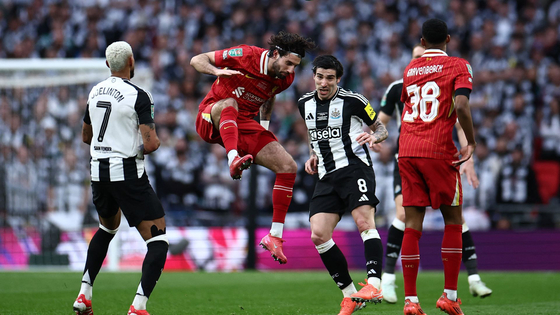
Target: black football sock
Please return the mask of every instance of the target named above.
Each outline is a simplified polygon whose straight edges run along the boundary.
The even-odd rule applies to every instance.
[[[87,283],[92,286],[94,282],[96,277],[99,272],[107,253],[109,245],[117,230],[109,230],[101,226],[91,239],[88,249],[86,262],[83,274],[82,282]]]
[[[477,255],[476,255],[474,242],[471,234],[469,230],[462,233],[462,237],[463,251],[462,260],[466,268],[469,275],[478,274],[477,263]]]
[[[316,247],[325,266],[332,278],[336,284],[341,290],[345,288],[352,283],[352,280],[348,270],[348,266],[347,261],[344,255],[332,239],[325,243],[320,245]]]
[[[386,273],[395,274],[395,267],[400,253],[402,242],[404,235],[404,231],[398,229],[393,225],[391,225],[388,232],[387,241],[386,253],[385,257],[386,257],[385,267],[384,269]]]
[[[366,261],[366,266],[368,278],[372,277],[381,278],[382,269],[383,249],[382,241],[378,238],[373,238],[371,239],[367,239],[364,243],[364,249]]]
[[[157,282],[160,277],[166,261],[168,248],[169,246],[167,242],[162,240],[159,240],[148,243],[148,251],[145,257],[142,267],[142,274],[140,286],[142,290],[141,292],[137,292],[137,294],[142,295],[148,298],[152,292]]]

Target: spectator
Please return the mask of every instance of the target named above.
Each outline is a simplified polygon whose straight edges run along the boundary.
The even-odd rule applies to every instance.
[[[510,154],[510,160],[502,165],[498,177],[497,193],[496,198],[497,203],[512,203],[521,204],[526,203],[531,204],[540,203],[540,198],[535,173],[531,166],[524,162],[524,152],[522,147],[516,146]]]

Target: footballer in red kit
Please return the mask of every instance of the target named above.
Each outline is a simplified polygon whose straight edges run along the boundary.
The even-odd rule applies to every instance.
[[[273,212],[271,231],[261,241],[260,245],[271,253],[273,258],[283,264],[287,263],[287,259],[283,252],[283,242],[282,235],[285,219],[291,200],[297,170],[297,166],[291,155],[281,146],[273,133],[267,130],[276,94],[288,88],[294,80],[295,67],[299,65],[306,52],[314,48],[315,44],[310,40],[295,34],[280,32],[269,39],[270,50],[253,46],[241,45],[225,49],[200,54],[193,57],[190,63],[198,72],[218,76],[210,91],[200,104],[196,122],[197,133],[207,142],[221,144],[226,150],[231,178],[241,180],[242,172],[254,163],[264,166],[277,174],[272,194]],[[260,111],[260,124],[253,119]]]
[[[468,98],[472,89],[473,72],[468,62],[460,58],[450,57],[444,52],[450,39],[446,23],[437,19],[430,19],[423,23],[421,44],[427,49],[422,56],[412,61],[406,68],[403,74],[403,86],[401,100],[404,104],[399,145],[398,165],[402,181],[403,205],[405,209],[405,228],[401,252],[405,292],[405,301],[404,314],[424,314],[420,307],[416,287],[416,281],[420,259],[418,243],[421,236],[426,206],[441,210],[445,224],[441,253],[444,269],[445,281],[443,294],[437,302],[436,307],[449,314],[463,314],[460,308],[461,301],[457,296],[457,285],[462,255],[462,190],[459,170],[459,166],[471,157],[476,146]],[[457,119],[465,134],[467,145],[458,152],[452,138],[452,131]]]

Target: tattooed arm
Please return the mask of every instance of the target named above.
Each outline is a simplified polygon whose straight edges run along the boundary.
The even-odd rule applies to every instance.
[[[275,100],[275,96],[273,96],[273,97],[269,99],[264,103],[263,104],[260,109],[260,122],[263,127],[268,130],[268,128]]]
[[[155,123],[149,123],[147,124],[141,124],[140,127],[141,134],[142,134],[144,150],[143,151],[144,154],[148,154],[158,149],[160,145],[160,141],[157,135],[155,128]]]
[[[388,136],[388,132],[385,126],[382,122],[382,121],[378,119],[378,120],[375,121],[373,125],[369,126],[372,131],[372,137],[374,137],[374,142],[372,143],[379,143],[385,140]]]
[[[371,149],[375,143],[379,143],[385,140],[388,136],[388,132],[384,124],[378,119],[372,124],[368,127],[373,131],[371,133],[365,132],[361,133],[356,139],[362,146],[364,144],[368,142]]]

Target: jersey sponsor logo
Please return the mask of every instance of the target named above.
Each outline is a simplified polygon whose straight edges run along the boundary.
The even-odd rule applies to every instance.
[[[329,126],[327,128],[319,129],[313,129],[309,131],[311,141],[316,141],[332,139],[339,138],[341,137],[341,130],[339,127],[333,128]]]
[[[224,50],[222,55],[222,59],[225,59],[223,60],[227,59],[228,54],[228,50]]]
[[[336,107],[331,113],[331,118],[335,119],[339,119],[341,117],[341,113],[340,112]]]
[[[366,113],[367,113],[371,120],[375,119],[376,113],[375,111],[369,102],[368,103],[365,108]]]
[[[239,57],[243,56],[243,52],[242,48],[237,48],[229,50],[228,55],[231,57]]]
[[[359,200],[360,202],[369,201],[369,199],[364,193],[360,198]]]
[[[241,95],[245,92],[245,88],[243,87],[238,87],[231,93],[234,94],[235,94],[237,98],[241,97]]]
[[[249,92],[243,94],[242,99],[250,101],[254,103],[261,104],[265,102],[265,99],[264,99]]]
[[[407,73],[407,77],[418,75],[422,75],[442,72],[443,68],[443,65],[429,65],[431,66],[426,66],[422,67],[414,68],[409,69]]]
[[[312,113],[310,113],[306,116],[305,120],[313,120],[314,118],[314,117]]]
[[[317,121],[323,121],[328,120],[328,113],[326,112],[321,112],[317,114]]]
[[[249,75],[250,74],[245,74],[245,77],[249,79],[256,79],[256,78]]]

